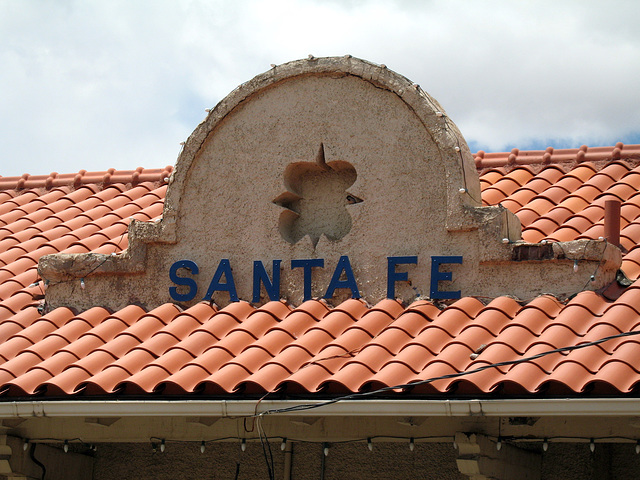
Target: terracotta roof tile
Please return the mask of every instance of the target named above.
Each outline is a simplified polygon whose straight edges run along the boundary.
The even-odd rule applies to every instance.
[[[552,220],[547,217],[542,217],[530,224],[527,228],[528,238],[536,238],[536,243],[547,237],[552,233],[559,227],[560,223]],[[537,234],[533,230],[540,233],[535,237],[533,237]]]
[[[574,190],[570,189],[567,189],[559,183],[546,189],[539,194],[539,196],[546,199],[550,201],[554,204],[558,204],[569,194]]]
[[[564,199],[559,206],[566,208],[569,211],[573,213],[578,213],[580,212],[590,205],[590,200],[589,200],[580,194],[573,193]]]
[[[39,197],[38,192],[34,191],[26,191],[12,197],[12,198],[4,203],[0,207],[0,216],[4,216],[17,209],[34,201]]]
[[[11,317],[0,323],[0,344],[4,343],[9,338],[25,329],[41,317],[40,313],[34,308],[30,308],[21,311]]]
[[[605,191],[615,184],[616,180],[604,172],[606,170],[602,170],[588,180],[584,185],[589,185],[594,187],[601,192]]]
[[[442,349],[446,345],[455,338],[455,332],[450,332],[445,328],[431,325],[426,328],[410,342],[404,345],[398,354],[400,354],[404,349],[413,345],[417,345],[421,348],[423,348],[433,355],[437,355]],[[458,315],[456,318],[457,322],[463,321],[463,318]]]
[[[506,199],[508,201],[512,201],[522,207],[527,204],[539,193],[546,191],[551,184],[545,180],[537,177],[525,186],[519,189]]]
[[[615,160],[608,163],[602,168],[601,173],[606,174],[616,181],[623,177],[627,175],[632,168],[631,164],[619,160]]]
[[[483,192],[486,187],[492,185],[502,178],[505,174],[504,169],[499,169],[495,168],[497,169],[486,170],[480,178],[481,185]]]
[[[628,277],[634,279],[640,277],[640,249],[637,245],[636,247],[632,249],[624,256],[621,269]]]
[[[24,290],[20,290],[10,297],[0,302],[0,321],[7,319],[24,309],[37,306],[37,302],[33,300],[32,295]]]
[[[339,394],[373,389],[467,371],[496,362],[512,362],[556,348],[577,345],[640,328],[640,283],[626,288],[614,303],[593,292],[582,292],[565,304],[550,296],[540,296],[523,305],[505,296],[485,304],[467,296],[442,309],[425,299],[406,306],[389,299],[372,306],[352,299],[334,307],[313,299],[297,307],[274,301],[256,309],[246,302],[236,302],[220,310],[203,302],[183,311],[169,303],[149,312],[133,305],[112,314],[98,307],[77,315],[63,307],[41,316],[33,296],[44,288],[28,286],[37,280],[36,265],[41,256],[58,251],[119,251],[127,246],[127,226],[131,217],[147,220],[161,216],[169,169],[141,170],[0,178],[0,391],[4,396],[47,395],[259,395],[278,389],[293,394]],[[626,249],[622,269],[632,279],[640,277],[640,146],[604,147],[477,155],[484,204],[501,203],[516,213],[523,224],[523,238],[529,241],[592,238],[602,235],[603,202],[611,197],[622,200],[621,242]],[[640,337],[621,337],[602,344],[492,368],[458,378],[443,379],[407,389],[411,394],[446,395],[475,395],[584,394],[589,391],[623,395],[635,390],[640,381]]]

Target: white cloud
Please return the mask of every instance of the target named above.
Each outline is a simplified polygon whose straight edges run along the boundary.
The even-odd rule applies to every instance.
[[[204,117],[204,108],[212,107],[236,86],[276,64],[313,54],[317,56],[350,54],[384,64],[415,81],[441,103],[472,145],[494,150],[553,142],[595,145],[640,138],[640,100],[636,87],[640,71],[640,34],[634,21],[640,17],[640,6],[633,2],[530,2],[314,1],[138,1],[38,2],[0,2],[0,150],[0,175],[114,168],[157,167],[175,163],[180,144]]]

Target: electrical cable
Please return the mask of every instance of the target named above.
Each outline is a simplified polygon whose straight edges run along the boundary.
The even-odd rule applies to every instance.
[[[604,337],[594,341],[572,346],[563,347],[550,350],[534,355],[514,360],[503,361],[481,366],[471,370],[444,375],[398,385],[384,387],[376,390],[365,392],[359,392],[331,399],[315,404],[301,404],[286,408],[266,410],[257,415],[264,415],[303,411],[319,408],[337,403],[342,401],[358,399],[371,397],[380,394],[395,390],[404,390],[431,383],[440,380],[459,378],[478,373],[491,368],[498,368],[504,366],[511,366],[539,359],[552,354],[568,352],[601,344],[610,340],[631,336],[640,335],[640,331],[631,331],[610,336]]]
[[[127,230],[121,234],[120,238],[117,243],[114,247],[114,251],[110,254],[104,256],[106,257],[97,265],[93,268],[86,274],[82,277],[82,281],[86,278],[90,276],[103,265],[108,261],[108,259],[115,255],[125,235],[129,232]],[[52,283],[46,279],[39,277],[35,284],[39,284],[40,280],[47,282],[46,285],[54,286],[59,284],[72,283],[77,281],[77,277],[73,279],[68,280],[64,280]],[[91,255],[90,251],[87,255]]]
[[[449,124],[447,115],[437,106],[433,100],[425,91],[421,89],[419,85],[415,84],[418,94],[425,100],[436,115],[443,118],[445,132],[455,141],[457,148],[457,152],[460,159],[460,166],[462,170],[462,174],[465,193],[475,202],[479,205],[482,205],[482,200],[474,198],[469,192],[466,176],[466,171],[464,167],[464,160],[460,140],[458,136],[453,130]]]
[[[324,448],[324,443],[320,452],[321,458],[321,464],[320,471],[321,475],[319,479],[324,480],[325,476],[326,464],[326,456],[324,452],[325,446]]]
[[[502,435],[500,429],[498,436],[486,435],[488,438],[496,439],[500,436],[504,441],[519,443],[543,442],[546,438],[547,441],[569,442],[582,441],[590,441],[592,438],[597,441],[622,441],[636,444],[639,438],[623,436],[603,436],[599,437],[587,436],[563,436],[533,437],[529,435]],[[412,437],[397,435],[371,435],[366,437],[362,437],[345,440],[333,440],[330,445],[344,445],[358,443],[366,444],[368,440],[392,441],[409,440],[413,439],[415,443],[422,441],[429,441],[433,443],[437,443],[448,442],[453,438],[449,435],[432,435]],[[291,443],[324,444],[324,441],[308,440],[303,438],[287,437],[286,440]],[[166,442],[186,444],[191,444],[194,446],[200,446],[203,441],[197,440],[192,440],[166,439]],[[240,440],[240,437],[224,437],[213,441],[232,440]],[[270,437],[273,438],[279,438],[284,441],[284,437]],[[34,442],[31,438],[30,444]]]
[[[603,261],[606,250],[606,248],[608,244],[608,240],[604,238],[605,245],[602,252],[601,257],[598,263],[594,272],[591,276],[590,278],[585,284],[582,290],[582,291],[586,290],[590,283],[594,280],[601,265]],[[585,247],[583,253],[583,259],[586,252],[586,249],[589,243],[596,240],[590,239],[589,240],[585,245]]]
[[[268,437],[264,431],[262,425],[262,417],[258,417],[256,422],[257,424],[257,428],[262,448],[265,461],[267,467],[269,480],[275,480],[275,472],[273,455],[270,446]]]
[[[106,255],[104,259],[97,265],[81,278],[81,281],[93,274],[96,270],[100,268],[112,255]],[[77,281],[79,277],[67,280],[63,280],[56,282],[49,282],[48,286],[53,286],[61,284],[72,283]],[[41,278],[45,281],[49,281],[47,279]],[[91,252],[86,255],[92,255]],[[93,254],[94,256],[98,254]]]
[[[31,443],[29,451],[29,455],[31,460],[37,465],[41,468],[42,472],[41,480],[45,480],[46,470],[46,469],[45,465],[38,460],[35,456],[36,443]]]
[[[445,131],[453,138],[456,144],[457,152],[460,159],[460,167],[462,171],[463,182],[464,186],[465,192],[472,200],[480,205],[482,204],[482,201],[475,198],[469,193],[468,185],[467,181],[466,174],[460,141],[458,137],[449,125],[447,116],[443,113],[442,117],[444,122],[445,127]]]

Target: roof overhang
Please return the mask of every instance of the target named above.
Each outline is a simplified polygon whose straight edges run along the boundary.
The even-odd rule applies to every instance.
[[[167,400],[21,401],[0,403],[0,421],[6,434],[38,442],[60,443],[66,440],[85,443],[166,441],[191,443],[229,441],[259,441],[259,429],[273,440],[285,439],[307,442],[325,442],[364,441],[368,438],[384,441],[450,442],[458,432],[480,433],[493,438],[501,437],[511,442],[536,442],[545,439],[556,442],[585,442],[592,438],[599,442],[636,442],[640,435],[640,398],[559,398],[555,399],[502,399],[414,400],[362,399],[341,401],[329,404],[321,400]]]

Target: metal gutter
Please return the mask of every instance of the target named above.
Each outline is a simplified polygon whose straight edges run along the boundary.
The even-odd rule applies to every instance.
[[[281,416],[392,416],[471,417],[486,416],[640,416],[640,398],[602,398],[586,399],[566,398],[561,399],[516,399],[470,400],[347,400],[329,404],[323,401],[264,400],[260,402],[247,400],[173,400],[33,401],[0,402],[0,418],[57,417],[175,417],[201,416],[228,417],[245,417],[272,410],[280,410],[306,404],[315,408],[273,414]]]

